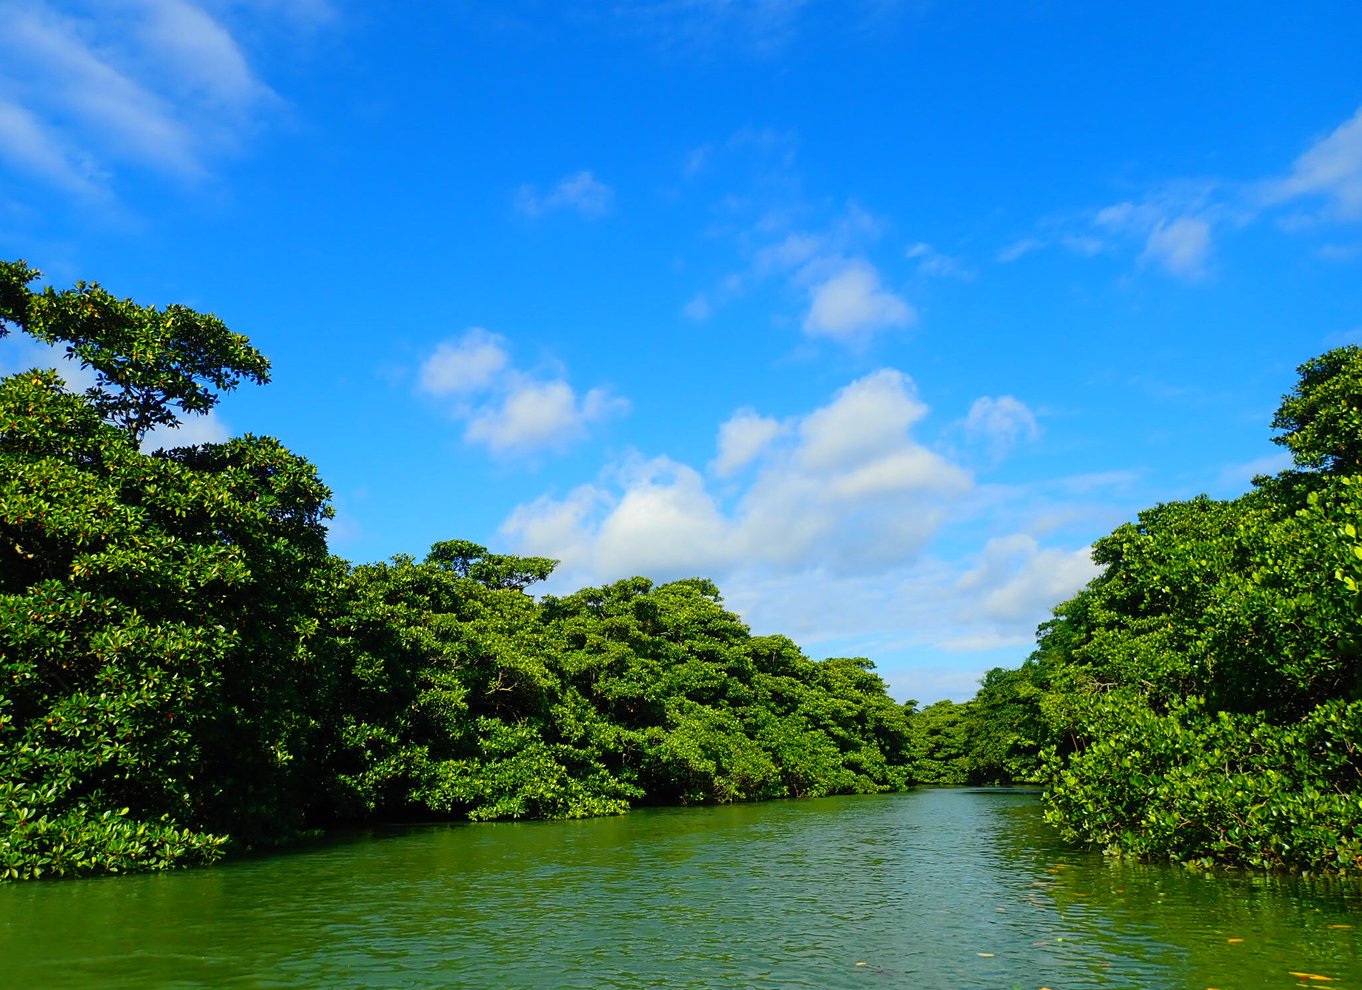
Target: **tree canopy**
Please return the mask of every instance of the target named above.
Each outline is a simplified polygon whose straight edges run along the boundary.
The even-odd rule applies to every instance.
[[[1220,863],[1329,872],[1362,873],[1362,544],[1357,535],[1362,502],[1362,349],[1345,346],[1308,361],[1271,422],[1300,469],[1256,479],[1253,489],[1234,500],[1195,499],[1156,506],[1094,543],[1092,553],[1102,572],[1041,627],[1037,648],[1006,689],[1011,713],[996,721],[993,676],[975,701],[976,719],[954,731],[975,741],[963,760],[986,765],[993,725],[1019,726],[1020,750],[1046,788],[1047,816],[1069,837],[1117,853],[1203,864]]]
[[[753,637],[710,582],[698,578],[657,585],[641,577],[538,601],[525,590],[551,574],[554,560],[498,554],[465,539],[436,542],[427,556],[356,566],[329,555],[325,540],[330,496],[312,465],[269,437],[253,437],[147,452],[139,448],[149,430],[210,409],[243,380],[266,382],[269,363],[245,340],[211,317],[176,305],[160,309],[118,299],[94,284],[33,292],[39,272],[14,261],[0,265],[0,335],[18,332],[57,346],[96,374],[97,385],[75,395],[53,370],[29,370],[0,379],[0,879],[123,872],[211,861],[231,850],[278,843],[337,822],[420,818],[558,818],[621,813],[640,803],[729,801],[898,789],[911,782],[907,716],[863,659],[810,660],[784,637]]]

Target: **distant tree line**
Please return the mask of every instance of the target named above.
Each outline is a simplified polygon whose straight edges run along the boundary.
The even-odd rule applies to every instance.
[[[267,382],[270,365],[257,350],[214,318],[177,305],[159,309],[117,298],[94,284],[34,291],[39,272],[15,262],[0,264],[0,336],[17,332],[58,348],[93,375],[96,384],[77,394],[52,370],[28,370],[0,379],[0,879],[148,870],[215,860],[235,849],[274,845],[337,823],[424,819],[568,818],[619,813],[648,803],[703,803],[898,790],[912,783],[911,709],[892,701],[865,659],[811,660],[784,636],[752,636],[706,579],[656,585],[642,577],[538,601],[524,590],[552,573],[553,560],[496,554],[466,541],[437,542],[426,557],[355,566],[328,553],[325,536],[330,496],[312,465],[267,436],[145,451],[151,431],[207,411],[242,381]]]
[[[1295,468],[1255,480],[1252,490],[1233,500],[1196,499],[1159,505],[1094,544],[1092,557],[1104,569],[1087,587],[1055,609],[1029,659],[1017,670],[992,670],[974,701],[933,705],[914,716],[918,779],[951,784],[1023,779],[1044,785],[1047,816],[1067,837],[1118,854],[1158,860],[1353,874],[1362,872],[1362,452],[1362,349],[1344,346],[1308,361],[1274,417],[1275,441],[1290,450]]]

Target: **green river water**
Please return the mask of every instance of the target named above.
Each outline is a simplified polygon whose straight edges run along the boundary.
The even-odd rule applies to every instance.
[[[863,988],[1257,988],[1305,986],[1362,989],[1362,887],[1229,873],[1209,878],[1179,869],[1122,864],[1066,849],[1042,822],[1036,794],[1017,791],[926,790],[907,794],[708,808],[644,810],[619,818],[574,822],[412,827],[350,837],[289,854],[164,875],[0,886],[0,988],[666,987]]]

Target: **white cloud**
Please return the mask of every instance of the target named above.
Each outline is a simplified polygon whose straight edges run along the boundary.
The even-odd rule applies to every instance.
[[[628,403],[601,389],[593,389],[580,399],[568,383],[560,380],[538,381],[516,375],[496,404],[482,407],[472,415],[463,435],[468,442],[482,444],[497,454],[521,453],[543,449],[560,449],[583,437],[589,425],[628,410]]]
[[[736,544],[736,524],[723,515],[713,497],[705,490],[703,479],[696,470],[661,457],[637,466],[626,480],[624,491],[601,522],[595,541],[596,564],[606,573],[626,574],[647,573],[696,574],[730,566],[742,548]]]
[[[802,232],[788,234],[776,243],[765,246],[755,253],[753,268],[759,276],[799,269],[825,254],[833,252],[835,248],[825,238]]]
[[[1088,548],[1072,551],[1042,549],[1034,537],[1027,534],[1017,534],[989,540],[983,549],[979,565],[961,576],[956,585],[957,590],[979,593],[973,596],[981,617],[1001,624],[1012,624],[1040,614],[1084,585],[1099,573]]]
[[[1061,246],[1088,257],[1116,251],[1134,251],[1140,266],[1152,266],[1179,278],[1194,280],[1204,276],[1218,237],[1273,216],[1281,229],[1289,232],[1316,231],[1323,222],[1362,220],[1362,112],[1362,108],[1295,158],[1288,175],[1236,183],[1212,179],[1169,181],[1153,188],[1137,199],[1112,204],[1091,213],[1043,220],[1036,235],[1018,241],[998,252],[997,261],[1008,263],[1042,248]],[[1358,254],[1355,244],[1322,243],[1313,252],[1326,261],[1350,261]],[[1306,210],[1303,200],[1323,202],[1320,209]],[[1283,213],[1282,206],[1295,206],[1295,212]]]
[[[67,355],[64,347],[46,344],[25,335],[13,333],[0,340],[0,375],[7,375],[35,368],[55,370],[67,388],[74,392],[80,392],[97,385],[97,374],[91,369],[82,367],[80,363]]]
[[[1154,264],[1173,275],[1193,279],[1204,274],[1205,264],[1210,252],[1212,227],[1208,219],[1198,216],[1173,214],[1191,204],[1152,201],[1138,203],[1127,201],[1100,209],[1093,218],[1093,226],[1112,237],[1142,242],[1141,264]],[[1108,246],[1102,239],[1070,235],[1062,241],[1080,254],[1096,254]]]
[[[103,190],[116,166],[131,165],[186,179],[208,173],[213,156],[234,149],[241,135],[257,123],[262,110],[280,101],[255,74],[231,30],[202,6],[182,0],[133,0],[115,5],[56,4],[40,0],[24,3],[0,1],[0,84],[6,89],[6,105],[0,109],[0,130],[6,138],[6,159],[38,178],[94,196]]]
[[[139,5],[147,14],[133,28],[144,48],[157,53],[156,68],[164,74],[166,83],[198,91],[205,100],[229,107],[246,105],[272,94],[254,75],[242,51],[226,28],[203,10],[184,0],[143,0]]]
[[[1022,441],[1037,439],[1040,429],[1034,413],[1021,401],[1010,395],[995,397],[982,396],[973,403],[963,424],[964,433],[969,440],[984,444],[992,456],[999,458],[1006,455]]]
[[[79,393],[98,385],[97,373],[65,355],[65,348],[46,344],[20,334],[12,334],[0,340],[0,377],[36,368],[56,370],[68,391]],[[163,448],[223,442],[229,438],[231,432],[213,409],[204,414],[181,414],[181,423],[175,427],[159,427],[147,433],[142,439],[141,448],[145,453]]]
[[[54,184],[91,198],[99,193],[100,178],[89,159],[83,160],[66,148],[57,132],[23,107],[0,97],[0,155],[18,169],[42,176]]]
[[[843,469],[874,460],[877,455],[898,447],[909,428],[926,414],[928,408],[917,399],[914,386],[907,376],[895,369],[882,369],[849,384],[839,391],[833,402],[809,414],[799,425],[800,444],[797,455],[802,465],[815,471]]]
[[[610,212],[613,206],[614,192],[610,187],[596,179],[591,171],[584,170],[562,178],[549,192],[541,194],[533,185],[522,185],[517,192],[517,204],[522,213],[532,217],[538,217],[557,210],[572,210],[589,219],[599,218]]]
[[[818,337],[827,337],[844,342],[861,340],[880,329],[909,326],[916,318],[915,311],[907,302],[881,285],[879,272],[867,262],[858,260],[846,264],[840,271],[816,283],[810,290],[811,301],[802,325],[807,335]]]
[[[725,151],[745,150],[758,158],[747,195],[728,193],[714,207],[715,223],[706,231],[710,237],[728,239],[742,258],[742,266],[718,278],[710,288],[695,295],[683,311],[690,318],[708,318],[734,299],[754,293],[774,281],[786,290],[787,298],[805,302],[800,321],[807,336],[827,338],[854,345],[863,343],[878,330],[911,324],[917,317],[912,307],[894,290],[882,284],[881,273],[871,259],[873,247],[888,226],[884,220],[852,201],[837,205],[805,201],[793,171],[794,137],[777,131],[739,131],[723,147]],[[951,260],[940,257],[937,272],[942,273]]]
[[[507,521],[504,531],[524,550],[563,559],[566,567],[601,575],[621,575],[647,568],[670,578],[732,566],[738,562],[842,572],[889,567],[917,554],[936,530],[948,500],[971,486],[968,474],[912,439],[909,429],[926,412],[905,375],[885,369],[846,386],[826,405],[786,427],[751,412],[742,412],[720,427],[715,473],[726,476],[744,466],[756,466],[752,482],[725,508],[693,468],[662,458],[631,464],[613,473],[609,484],[578,490],[561,503],[545,499],[517,509]]]
[[[1288,177],[1269,186],[1269,198],[1278,201],[1307,196],[1321,196],[1328,199],[1338,214],[1347,218],[1362,218],[1362,107],[1356,113],[1327,136],[1319,140],[1296,160]]]
[[[417,374],[417,387],[423,394],[447,401],[454,417],[465,422],[464,440],[484,447],[501,456],[520,455],[546,450],[560,450],[585,436],[592,425],[628,411],[630,403],[602,388],[592,388],[581,397],[559,373],[538,377],[512,366],[507,338],[475,326],[455,340],[442,342],[422,361]]]
[[[1182,217],[1169,221],[1159,221],[1148,235],[1141,260],[1157,263],[1171,274],[1186,277],[1197,277],[1203,273],[1210,246],[1211,227],[1205,220],[1186,217]]]
[[[701,574],[717,580],[730,606],[759,633],[783,632],[815,655],[864,655],[874,659],[899,696],[935,697],[933,664],[958,671],[951,694],[969,695],[984,667],[1021,662],[1039,622],[1096,573],[1086,548],[1044,544],[1038,512],[1064,509],[1046,502],[1037,507],[1035,491],[992,488],[986,496],[960,465],[930,449],[912,435],[928,413],[908,376],[886,368],[851,382],[819,407],[782,422],[745,408],[719,426],[712,478],[669,457],[630,457],[561,497],[547,495],[514,509],[500,529],[516,552],[547,555],[563,562],[546,591],[559,593],[640,573],[659,581]],[[992,409],[1004,424],[1027,422],[1010,403],[992,399]],[[965,556],[955,563],[932,555],[939,536]],[[1066,497],[1084,500],[1094,481],[1075,479]]]
[[[457,341],[441,343],[422,364],[419,371],[420,388],[428,393],[442,396],[468,393],[488,388],[510,364],[505,339],[478,326],[466,331]]]
[[[782,431],[782,426],[777,420],[761,416],[752,410],[746,409],[738,412],[720,426],[718,441],[718,455],[710,465],[717,476],[725,477],[735,473],[756,459]]]

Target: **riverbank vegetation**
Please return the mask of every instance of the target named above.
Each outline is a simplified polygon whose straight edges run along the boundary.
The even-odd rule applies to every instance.
[[[1049,819],[1072,840],[1143,858],[1326,872],[1362,872],[1362,536],[1362,349],[1341,347],[1306,363],[1271,424],[1296,464],[1234,500],[1195,499],[1156,506],[1093,545],[1100,576],[1055,610],[1024,665],[991,671],[971,702],[897,705],[865,659],[811,660],[784,636],[754,636],[700,577],[658,585],[639,577],[562,596],[532,596],[555,562],[499,554],[460,539],[436,543],[427,555],[354,566],[328,552],[329,493],[312,464],[266,436],[158,449],[157,430],[210,410],[242,381],[267,382],[269,363],[245,338],[187,307],[143,307],[91,285],[33,291],[38,274],[19,262],[0,264],[0,336],[18,332],[71,358],[92,384],[77,392],[53,370],[28,370],[0,379],[0,879],[126,872],[213,861],[238,848],[270,846],[337,823],[424,819],[568,818],[620,813],[638,804],[723,802],[903,789],[915,783],[1041,783]]]
[[[76,392],[53,370],[28,370],[0,379],[0,879],[146,870],[216,860],[233,849],[271,845],[335,823],[420,819],[566,818],[618,813],[640,803],[698,803],[902,789],[912,779],[908,714],[863,659],[810,660],[784,636],[753,637],[705,579],[656,584],[640,577],[538,601],[525,590],[551,573],[554,561],[501,555],[462,540],[439,542],[426,557],[355,566],[327,552],[328,492],[311,463],[266,436],[155,450],[156,430],[210,410],[243,380],[264,383],[270,374],[265,357],[214,318],[183,307],[143,307],[91,285],[33,291],[38,274],[20,262],[0,264],[0,336],[19,332],[70,357],[94,383]]]
[[[1306,362],[1272,422],[1276,441],[1292,454],[1294,468],[1255,480],[1252,490],[1233,500],[1195,499],[1156,506],[1093,544],[1093,560],[1104,569],[1086,588],[1056,608],[1029,659],[1017,670],[991,672],[974,701],[928,707],[916,715],[919,766],[952,784],[1007,779],[1043,783],[1048,817],[1068,838],[1121,854],[1156,860],[1354,874],[1362,872],[1362,599],[1362,349],[1346,346]]]

